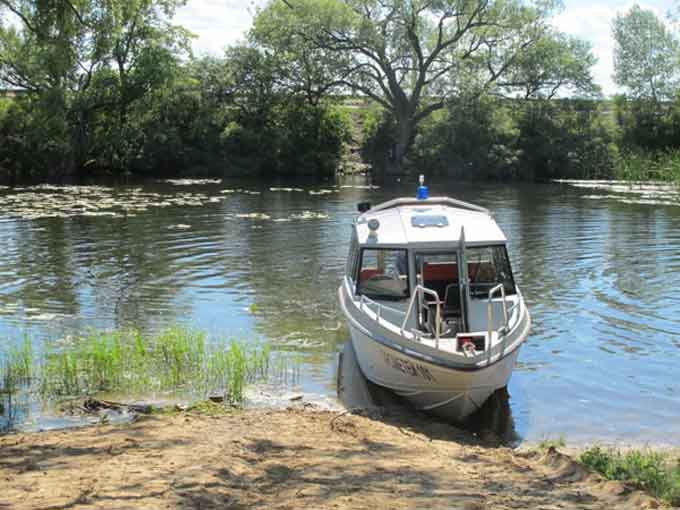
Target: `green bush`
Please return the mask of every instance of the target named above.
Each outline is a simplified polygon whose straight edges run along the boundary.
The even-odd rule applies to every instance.
[[[420,126],[414,145],[414,157],[418,167],[432,169],[441,174],[467,178],[518,178],[527,180],[561,178],[609,178],[618,155],[614,126],[603,113],[599,104],[591,101],[564,100],[542,101],[503,100],[489,97],[481,97],[473,100],[459,102],[447,110],[435,113]]]
[[[656,497],[663,499],[672,505],[680,505],[680,459],[671,460],[658,452],[634,450],[626,452],[620,452],[595,446],[584,451],[579,458],[580,462],[587,467],[601,474],[607,479],[624,481],[632,484]]]

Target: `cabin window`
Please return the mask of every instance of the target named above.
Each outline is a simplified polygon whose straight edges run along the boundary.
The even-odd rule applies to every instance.
[[[466,258],[468,266],[468,275],[470,283],[470,292],[473,297],[482,298],[488,297],[488,292],[499,283],[504,285],[506,295],[511,295],[516,294],[516,290],[508,256],[507,251],[505,246],[466,247]]]
[[[347,261],[346,269],[346,273],[352,282],[356,281],[357,268],[358,270],[359,252],[358,243],[356,231],[354,230],[351,240],[350,245],[349,253]]]
[[[407,251],[403,249],[372,249],[366,248],[361,251],[361,263],[357,288],[357,294],[364,295],[372,299],[398,300],[407,299],[409,295],[408,268],[408,262]]]

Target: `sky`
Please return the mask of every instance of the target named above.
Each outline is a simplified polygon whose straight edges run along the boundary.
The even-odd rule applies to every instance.
[[[613,67],[613,41],[611,35],[611,22],[615,16],[628,10],[634,4],[632,0],[621,1],[611,0],[596,1],[580,0],[564,0],[564,10],[554,18],[553,23],[559,30],[579,37],[590,42],[598,62],[593,71],[595,79],[607,96],[620,92],[612,81]],[[197,37],[193,43],[195,54],[219,54],[229,45],[242,40],[251,23],[255,6],[265,0],[189,0],[187,5],[178,12],[176,21],[192,31]],[[659,17],[665,17],[669,10],[680,7],[680,0],[639,0],[640,7],[653,10]]]

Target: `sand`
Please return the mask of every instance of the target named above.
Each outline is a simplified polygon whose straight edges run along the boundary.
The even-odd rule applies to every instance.
[[[586,471],[564,454],[553,449],[524,451],[482,443],[467,432],[417,416],[375,414],[364,416],[299,407],[285,410],[246,410],[215,417],[186,414],[144,417],[131,424],[119,426],[102,425],[82,429],[0,436],[0,509],[197,509],[285,509],[432,509],[635,509],[660,507],[655,500],[618,482],[610,482]]]

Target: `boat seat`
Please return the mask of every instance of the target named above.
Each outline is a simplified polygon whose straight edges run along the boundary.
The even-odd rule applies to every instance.
[[[365,268],[360,271],[360,275],[359,280],[360,282],[364,282],[371,278],[371,277],[379,274],[383,274],[376,268]]]
[[[443,318],[455,317],[461,315],[460,292],[459,284],[456,282],[446,286],[443,309]]]
[[[423,264],[422,275],[424,281],[430,281],[434,280],[439,281],[458,281],[458,271],[457,264],[453,263],[437,263],[427,262]]]
[[[456,263],[427,263],[423,263],[422,274],[423,285],[427,288],[434,290],[438,295],[440,300],[444,301],[447,286],[453,284],[457,285],[458,279],[458,268]]]

